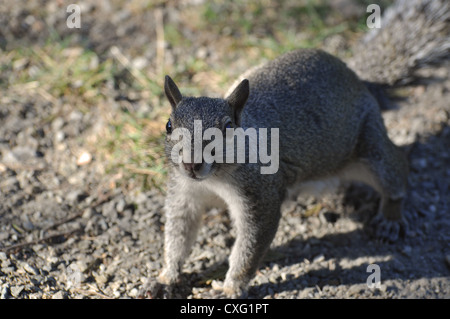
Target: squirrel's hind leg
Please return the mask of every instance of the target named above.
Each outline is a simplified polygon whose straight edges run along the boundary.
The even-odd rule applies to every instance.
[[[381,200],[378,213],[373,219],[371,223],[376,238],[392,242],[398,239],[399,235],[404,235],[407,231],[407,223],[402,214],[403,204],[406,195],[406,191],[408,170],[408,163],[402,151],[395,145],[391,141],[388,137],[380,116],[371,116],[363,127],[357,149],[358,164],[363,174],[358,174],[359,178],[354,178],[368,184],[381,194]]]

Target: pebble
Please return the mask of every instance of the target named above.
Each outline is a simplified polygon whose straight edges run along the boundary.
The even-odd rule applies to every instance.
[[[82,166],[88,164],[92,161],[92,157],[91,153],[87,152],[88,151],[83,151],[79,156],[76,163],[77,163],[78,166]]]
[[[52,299],[67,299],[68,295],[67,292],[63,291],[59,290],[61,291],[59,291],[52,295]]]
[[[21,292],[23,291],[24,287],[22,286],[13,286],[10,288],[10,292],[13,297],[18,298]]]
[[[66,196],[66,200],[73,205],[79,202],[86,197],[87,197],[87,195],[83,190],[77,189],[69,192]]]
[[[317,256],[313,259],[313,263],[317,263],[321,262],[325,260],[325,258],[323,254],[321,254]]]
[[[300,291],[300,292],[298,296],[299,299],[313,298],[315,287],[307,287]]]
[[[137,288],[132,288],[128,294],[130,297],[135,298],[138,296],[139,292]]]
[[[25,221],[23,221],[22,226],[25,230],[30,231],[34,229],[34,224],[27,218],[29,217],[25,217]]]
[[[94,277],[97,283],[101,285],[105,284],[108,280],[107,276],[104,274],[95,274],[94,272]]]
[[[64,119],[60,117],[57,117],[52,121],[51,126],[52,128],[55,132],[60,130],[64,125]]]
[[[7,163],[16,164],[17,162],[21,162],[23,163],[30,159],[36,157],[36,150],[26,146],[16,146],[10,151],[3,155],[3,162]]]
[[[347,291],[347,295],[350,296],[357,296],[361,294],[365,289],[363,286],[365,284],[358,284],[350,286],[348,290]]]
[[[29,264],[25,262],[21,264],[21,265],[26,272],[32,275],[37,275],[39,274],[39,270]]]
[[[56,131],[55,138],[55,142],[60,143],[64,141],[65,137],[65,133],[62,131],[58,131],[57,133]]]
[[[87,208],[83,211],[82,218],[86,219],[90,219],[91,217],[95,215],[95,210],[93,208],[89,207],[90,208]]]
[[[116,207],[116,211],[120,213],[122,213],[124,210],[127,204],[125,200],[126,199],[121,198],[117,203],[115,207]]]
[[[0,299],[4,299],[8,298],[8,296],[10,293],[10,284],[8,283],[1,285],[0,294]]]
[[[12,191],[16,190],[20,186],[19,182],[15,176],[12,176],[5,179],[0,182],[0,187],[2,190],[2,191],[6,193]]]

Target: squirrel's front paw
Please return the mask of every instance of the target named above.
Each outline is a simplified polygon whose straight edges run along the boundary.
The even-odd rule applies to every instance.
[[[169,299],[174,297],[174,288],[176,284],[180,282],[179,274],[176,272],[172,272],[167,269],[164,269],[159,276],[158,279],[152,278],[148,278],[147,282],[143,286],[139,293],[139,298],[144,299],[144,298],[155,299]]]
[[[224,284],[213,281],[212,286],[214,290],[223,292],[226,296],[228,298],[236,299],[241,298],[246,298],[247,294],[246,290],[241,287],[243,285],[241,285],[237,282],[229,280],[225,280]]]
[[[374,237],[381,241],[388,242],[393,242],[397,241],[400,236],[405,236],[408,231],[408,224],[404,218],[402,218],[399,220],[390,220],[386,219],[380,211],[372,220],[370,225],[373,230]]]
[[[173,294],[173,286],[171,285],[167,285],[155,279],[151,278],[150,277],[139,292],[139,295],[138,295],[140,299],[168,299],[172,298]]]

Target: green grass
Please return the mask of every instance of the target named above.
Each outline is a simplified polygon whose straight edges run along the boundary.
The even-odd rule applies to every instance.
[[[145,188],[162,186],[166,173],[163,152],[163,130],[168,114],[161,106],[162,91],[161,84],[152,81],[148,75],[133,68],[119,57],[100,58],[95,52],[78,46],[69,46],[67,41],[60,41],[53,39],[44,44],[13,50],[0,58],[0,70],[9,76],[0,78],[0,87],[4,90],[8,90],[10,96],[27,95],[33,100],[33,96],[38,96],[53,104],[65,103],[85,113],[93,106],[101,107],[107,126],[94,141],[94,145],[85,145],[97,153],[97,157],[103,161],[108,172],[118,172],[124,177],[121,182],[125,183],[128,178],[136,180]],[[125,94],[133,92],[150,101],[152,111],[148,113],[130,112],[127,107],[113,108],[107,102],[118,94],[117,89]]]
[[[33,92],[42,94],[48,99],[52,101],[62,97],[76,97],[76,106],[83,109],[85,105],[96,103],[99,99],[106,98],[102,94],[100,88],[108,81],[113,70],[113,63],[109,60],[100,62],[96,54],[79,47],[68,47],[63,43],[48,43],[42,47],[36,46],[11,52],[10,60],[12,69],[11,76],[8,80],[8,85],[14,88],[18,91],[22,89],[28,89]],[[2,68],[8,68],[4,64]]]
[[[155,125],[155,118],[148,118],[137,115],[125,113],[118,115],[116,119],[109,121],[110,129],[106,136],[106,141],[102,146],[102,150],[105,160],[109,163],[107,171],[111,172],[119,170],[125,172],[124,177],[132,178],[136,181],[144,188],[156,187],[160,189],[165,179],[167,172],[164,154],[164,137],[161,129],[159,125]]]

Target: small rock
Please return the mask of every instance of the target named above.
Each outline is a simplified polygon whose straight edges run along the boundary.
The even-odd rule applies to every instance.
[[[51,126],[54,131],[58,131],[64,126],[64,122],[63,118],[59,117],[57,117],[52,121]]]
[[[15,268],[13,267],[4,267],[0,269],[2,270],[1,271],[4,273],[9,274],[11,275],[15,273]]]
[[[32,222],[27,218],[29,217],[25,217],[25,219],[22,224],[22,226],[25,230],[30,231],[34,229],[34,226]]]
[[[57,131],[54,138],[57,143],[59,143],[63,141],[64,141],[65,137],[65,133],[62,131]]]
[[[270,277],[268,278],[270,283],[277,284],[278,282],[279,276],[276,274],[272,274],[268,276]]]
[[[93,208],[89,207],[90,208],[85,209],[82,215],[82,218],[86,219],[90,219],[91,217],[95,215],[95,210]]]
[[[83,113],[77,110],[73,110],[69,115],[69,120],[72,121],[77,122],[82,120],[83,118]]]
[[[112,201],[105,203],[102,207],[102,215],[106,217],[115,218],[117,217],[117,210],[116,210],[114,201]]]
[[[10,289],[11,295],[16,298],[19,297],[20,293],[23,291],[24,287],[22,286],[12,286]]]
[[[362,288],[362,285],[360,285],[356,284],[358,285],[353,285],[350,287],[349,288],[347,292],[348,296],[358,296],[366,289]]]
[[[27,263],[24,263],[21,265],[26,272],[33,275],[38,275],[39,273],[38,269],[35,268]]]
[[[304,288],[299,294],[299,297],[300,299],[311,298],[313,297],[313,293],[315,289],[314,287],[306,287],[308,288]]]
[[[103,285],[101,284],[105,284],[108,280],[107,276],[104,274],[100,274],[96,275],[94,272],[94,277],[97,283]]]
[[[124,210],[127,204],[125,200],[126,199],[121,198],[121,200],[120,198],[116,205],[116,211],[120,213],[122,213]]]
[[[0,295],[0,299],[6,299],[10,293],[10,285],[11,284],[7,283],[1,286]]]
[[[80,166],[88,164],[92,161],[92,156],[89,152],[85,151],[81,153],[76,162],[78,166]]]
[[[325,260],[325,258],[323,254],[321,254],[317,256],[313,259],[313,263],[317,263],[321,262]]]
[[[59,291],[55,293],[52,297],[52,299],[67,299],[68,295],[67,296],[67,292],[63,291]]]
[[[16,164],[17,162],[21,162],[21,163],[25,162],[30,159],[35,158],[37,155],[35,150],[29,147],[25,146],[16,146],[10,151],[3,155],[3,162],[7,163]]]
[[[329,260],[328,263],[328,269],[331,271],[335,271],[336,267],[336,264],[334,260]]]
[[[138,292],[139,293],[137,288],[133,288],[128,294],[130,297],[135,298],[138,296]]]
[[[76,189],[76,190],[71,191],[66,195],[66,199],[69,203],[73,204],[81,201],[88,196],[87,195],[87,194],[81,190],[80,189]]]
[[[211,285],[211,287],[215,290],[219,290],[220,292],[223,288],[223,282],[215,281],[217,280],[212,280]]]
[[[2,252],[0,252],[0,260],[7,260],[7,256],[6,253]]]
[[[0,187],[4,193],[9,192],[18,189],[20,186],[19,182],[15,176],[11,176],[11,177],[5,179],[0,182]]]

